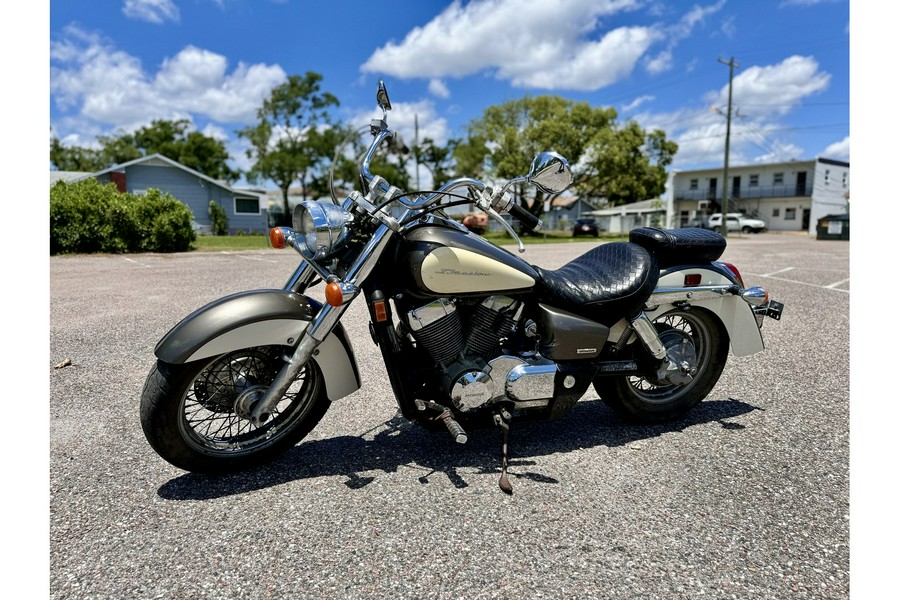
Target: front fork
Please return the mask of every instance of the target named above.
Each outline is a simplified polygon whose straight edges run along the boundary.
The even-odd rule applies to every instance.
[[[292,355],[284,357],[285,363],[260,401],[252,408],[249,419],[254,425],[258,426],[267,421],[275,407],[320,345],[330,333],[357,294],[352,293],[339,305],[324,304],[306,330]],[[357,290],[357,286],[368,277],[386,248],[392,236],[392,232],[387,226],[382,224],[378,228],[342,280],[332,273],[328,278],[330,283],[335,283],[347,290]],[[316,269],[305,262],[295,272],[285,285],[285,289],[289,289],[297,293],[302,293],[322,268]]]

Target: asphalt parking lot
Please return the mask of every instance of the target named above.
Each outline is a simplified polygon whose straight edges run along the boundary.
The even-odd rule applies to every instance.
[[[766,351],[751,357],[730,358],[724,375],[707,400],[682,421],[649,427],[623,425],[591,391],[565,418],[550,424],[511,425],[511,497],[498,490],[499,435],[493,430],[471,432],[467,445],[455,445],[449,435],[429,433],[399,418],[379,354],[369,337],[364,306],[352,305],[345,318],[363,378],[363,389],[334,404],[309,437],[269,466],[241,474],[213,478],[186,473],[164,463],[146,443],[139,423],[138,402],[156,341],[183,316],[214,298],[245,289],[281,287],[297,263],[292,251],[50,257],[49,472],[50,598],[66,598],[809,598],[849,598],[849,303],[849,243],[770,233],[731,237],[723,259],[739,266],[747,285],[761,285],[786,306],[782,321],[765,320]],[[596,243],[580,243],[530,246],[523,256],[532,263],[555,269]]]

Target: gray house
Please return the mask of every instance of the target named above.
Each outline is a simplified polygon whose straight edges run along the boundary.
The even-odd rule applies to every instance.
[[[78,173],[71,177],[59,172],[51,172],[51,186],[55,180],[63,179],[72,182],[92,177],[103,183],[111,182],[116,184],[118,190],[123,193],[141,194],[152,188],[165,192],[187,205],[194,215],[194,229],[200,234],[210,232],[209,202],[213,200],[224,208],[228,217],[229,233],[244,232],[266,232],[268,228],[267,204],[264,192],[246,189],[232,188],[224,182],[213,179],[160,154],[153,154],[94,173]]]

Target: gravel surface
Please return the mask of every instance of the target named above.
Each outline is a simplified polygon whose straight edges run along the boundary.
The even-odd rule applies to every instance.
[[[146,443],[139,422],[139,398],[157,340],[180,318],[212,299],[244,289],[281,287],[297,263],[290,251],[50,258],[49,589],[51,598],[692,598],[849,598],[849,244],[787,234],[731,236],[723,260],[737,264],[748,285],[761,284],[786,305],[783,320],[765,322],[766,351],[748,358],[730,357],[725,373],[706,401],[682,421],[653,427],[624,425],[590,392],[564,419],[548,424],[511,424],[511,497],[498,490],[499,436],[495,430],[471,431],[467,445],[455,445],[448,434],[427,432],[399,418],[379,352],[369,337],[364,306],[353,304],[345,317],[363,379],[363,389],[334,404],[308,438],[266,467],[236,475],[212,478],[183,472],[162,461]],[[529,246],[524,258],[553,269],[593,247],[593,242]]]

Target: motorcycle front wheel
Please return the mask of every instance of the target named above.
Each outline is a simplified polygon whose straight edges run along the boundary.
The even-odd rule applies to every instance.
[[[282,346],[265,346],[243,349],[192,363],[174,365],[159,360],[146,379],[141,399],[140,415],[143,431],[151,447],[164,459],[176,467],[192,472],[221,473],[242,470],[263,464],[292,447],[310,432],[320,420],[329,406],[320,372],[313,360],[307,364],[274,409],[268,420],[256,427],[246,417],[255,401],[259,400],[284,364],[282,357],[292,350]]]
[[[729,342],[727,331],[715,315],[701,308],[693,308],[688,310],[678,309],[666,313],[653,320],[658,332],[671,328],[687,336],[693,345],[696,356],[696,370],[691,381],[680,385],[673,384],[661,385],[646,378],[633,376],[597,377],[593,382],[595,390],[603,401],[620,416],[629,421],[641,423],[651,423],[671,420],[682,416],[704,399],[715,386],[726,364]]]

